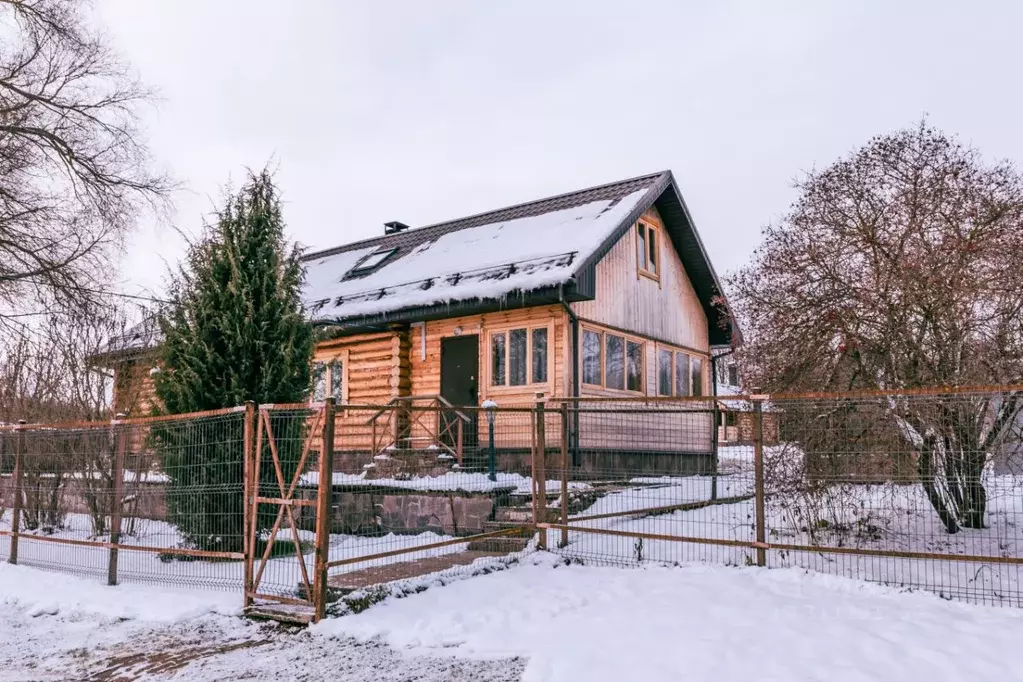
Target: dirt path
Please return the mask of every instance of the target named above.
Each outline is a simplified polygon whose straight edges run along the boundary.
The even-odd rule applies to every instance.
[[[153,627],[129,621],[86,621],[53,615],[30,615],[0,604],[0,680],[74,680],[104,682],[126,682],[168,680],[210,681],[237,680],[272,680],[276,682],[332,679],[350,682],[472,681],[477,682],[513,682],[519,680],[525,663],[519,659],[482,661],[413,657],[376,642],[361,643],[351,639],[325,637],[312,632],[225,616],[212,616]]]

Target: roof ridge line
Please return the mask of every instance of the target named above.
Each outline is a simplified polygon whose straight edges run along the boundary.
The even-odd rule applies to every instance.
[[[502,207],[418,227],[403,231],[404,234],[440,227],[451,223],[476,219],[492,214],[563,198],[573,195],[597,190],[612,186],[633,182],[643,179],[663,176],[670,173],[670,170],[662,170],[652,173],[647,173],[623,179],[616,180],[523,202],[507,205]],[[335,254],[365,244],[377,241],[393,235],[381,235],[361,240],[342,244],[301,255],[301,260],[310,260]]]

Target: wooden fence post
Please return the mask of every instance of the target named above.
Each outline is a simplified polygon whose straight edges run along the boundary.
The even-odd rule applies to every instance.
[[[26,424],[25,420],[19,420],[16,432],[14,470],[12,478],[13,494],[10,549],[8,562],[12,564],[17,564],[18,558],[18,548],[21,518],[23,503],[22,477],[23,469],[23,461],[26,450],[26,441],[24,428]]]
[[[534,477],[536,481],[536,490],[534,510],[534,523],[548,523],[547,514],[546,471],[545,400],[542,393],[537,393],[536,412],[536,441],[535,450],[536,454],[535,461]],[[539,536],[537,545],[538,549],[547,550],[547,528],[539,529]]]
[[[766,540],[765,517],[765,506],[763,446],[762,407],[762,398],[758,396],[753,398],[754,420],[754,452],[755,488],[756,543],[761,546],[756,547],[757,559],[757,566],[766,566],[766,551],[764,547]]]
[[[108,585],[117,585],[118,557],[118,550],[117,546],[120,542],[122,515],[124,468],[124,464],[126,444],[126,434],[120,422],[126,415],[118,413],[111,422],[111,443],[113,448],[111,518],[110,529],[110,543],[108,573]]]
[[[323,420],[322,443],[320,451],[317,494],[316,519],[314,594],[314,623],[325,617],[328,592],[328,572],[327,565],[329,558],[330,531],[332,526],[331,507],[333,488],[332,482],[336,408],[335,399],[331,397],[325,401]]]
[[[562,425],[561,444],[561,486],[560,509],[560,522],[563,527],[568,525],[569,489],[569,441],[571,430],[569,422],[569,411],[567,402],[561,402],[561,421]],[[568,528],[561,528],[560,535],[559,547],[565,547],[568,543]]]
[[[253,602],[252,596],[253,561],[255,553],[255,537],[254,526],[255,520],[252,513],[252,508],[254,504],[253,477],[255,454],[256,405],[254,401],[245,401],[245,406],[243,430],[243,516],[243,532],[244,576],[243,581],[244,599],[243,604],[247,609]]]

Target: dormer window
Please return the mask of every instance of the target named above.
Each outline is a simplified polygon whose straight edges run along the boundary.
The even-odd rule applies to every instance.
[[[656,279],[659,277],[659,231],[655,226],[641,221],[637,223],[637,267],[640,274]]]
[[[378,269],[395,254],[398,249],[394,247],[378,250],[362,258],[346,273],[344,280],[369,274]]]

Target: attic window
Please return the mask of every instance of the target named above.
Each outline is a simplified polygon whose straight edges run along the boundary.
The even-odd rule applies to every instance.
[[[365,275],[370,273],[382,266],[397,250],[396,246],[376,251],[364,257],[355,264],[345,275],[345,279]]]
[[[637,257],[638,273],[656,279],[658,278],[659,252],[659,236],[658,229],[653,225],[642,222],[637,222]]]

